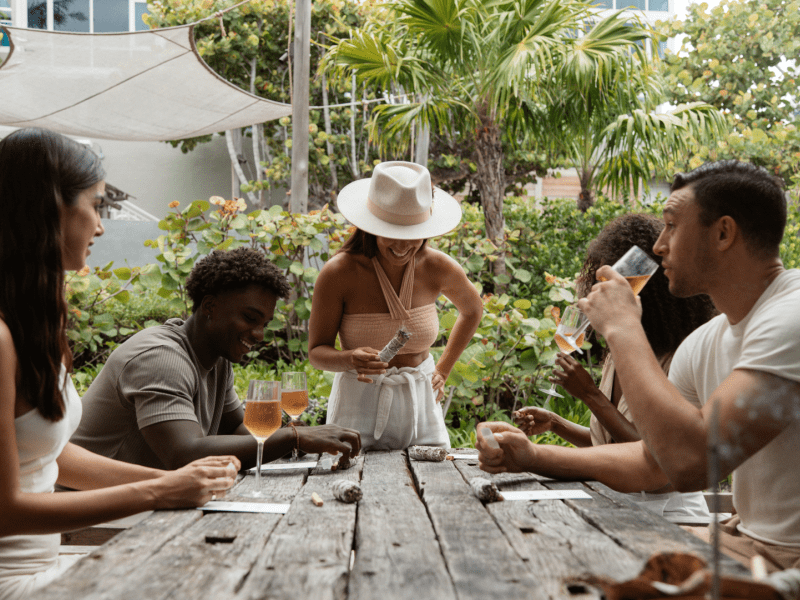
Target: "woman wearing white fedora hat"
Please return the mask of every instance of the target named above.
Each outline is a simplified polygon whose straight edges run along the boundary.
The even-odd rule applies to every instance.
[[[357,228],[337,254],[324,266],[316,282],[310,319],[309,358],[314,367],[336,373],[328,407],[328,422],[360,431],[363,449],[397,449],[415,445],[450,446],[439,401],[447,377],[480,323],[483,307],[480,296],[460,265],[452,258],[428,246],[426,239],[447,233],[460,223],[462,209],[453,197],[432,185],[427,168],[409,162],[387,162],[376,165],[372,177],[348,184],[338,195],[338,210]],[[438,337],[439,326],[435,300],[443,294],[456,306],[459,315],[441,357],[435,366],[429,350]],[[412,335],[394,358],[384,363],[378,354],[402,326]],[[338,334],[342,350],[335,349]]]

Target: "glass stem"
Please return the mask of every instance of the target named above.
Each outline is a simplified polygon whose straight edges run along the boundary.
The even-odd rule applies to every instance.
[[[259,493],[261,488],[261,476],[262,458],[264,441],[260,439],[257,442],[257,463],[256,468],[255,481],[256,493]]]

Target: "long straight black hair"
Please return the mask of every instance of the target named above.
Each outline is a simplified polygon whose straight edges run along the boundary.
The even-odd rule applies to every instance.
[[[87,147],[49,130],[30,128],[13,132],[0,142],[0,288],[0,316],[11,331],[18,362],[16,387],[18,395],[52,422],[63,418],[64,405],[59,386],[59,379],[62,362],[69,373],[72,369],[72,355],[66,334],[67,308],[64,292],[64,272],[62,256],[62,227],[59,207],[75,205],[79,194],[104,179],[105,175],[98,156]]]

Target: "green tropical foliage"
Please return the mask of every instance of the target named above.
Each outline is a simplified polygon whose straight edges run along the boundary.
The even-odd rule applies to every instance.
[[[800,191],[800,61],[800,3],[796,0],[723,0],[711,10],[706,3],[690,4],[686,20],[667,23],[663,30],[666,35],[686,34],[680,52],[666,56],[669,99],[674,103],[702,101],[721,109],[729,118],[729,131],[712,144],[697,142],[687,162],[678,160],[674,170],[698,167],[703,161],[730,158],[747,160],[766,167]]]
[[[589,86],[602,86],[606,78],[628,58],[630,50],[647,34],[639,27],[626,25],[625,19],[615,14],[601,21],[586,37],[576,35],[590,18],[589,5],[575,0],[394,0],[385,4],[384,12],[372,12],[366,25],[332,46],[326,63],[376,88],[404,92],[409,96],[404,104],[384,104],[375,109],[375,132],[385,146],[406,140],[415,125],[429,126],[441,135],[464,140],[469,146],[469,157],[475,168],[474,178],[484,210],[486,235],[497,246],[503,238],[503,200],[506,188],[505,163],[506,149],[519,147],[535,126],[531,102],[546,102],[545,89],[570,77]],[[501,259],[494,262],[495,274],[504,274],[505,261]]]

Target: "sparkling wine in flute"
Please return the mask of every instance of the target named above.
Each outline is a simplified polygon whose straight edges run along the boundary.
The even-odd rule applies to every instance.
[[[269,437],[280,428],[282,419],[280,399],[270,401],[248,401],[245,405],[244,425],[255,439],[262,442]]]
[[[282,409],[293,419],[297,419],[304,411],[308,406],[308,394],[307,390],[296,390],[292,391],[282,391],[281,398]]]
[[[570,354],[582,346],[585,337],[585,333],[580,333],[577,339],[572,339],[574,337],[565,333],[562,335],[557,332],[554,337],[556,344],[562,353],[566,354]],[[573,346],[566,338],[571,338],[574,344]]]

